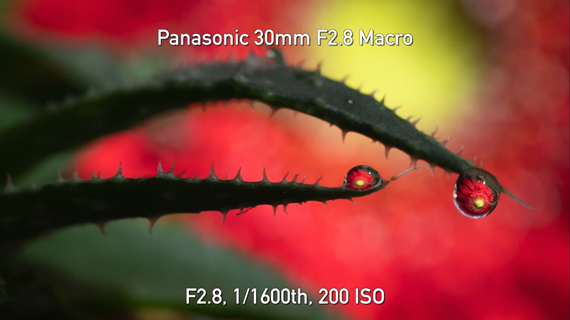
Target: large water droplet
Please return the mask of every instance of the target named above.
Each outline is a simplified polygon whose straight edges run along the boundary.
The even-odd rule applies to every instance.
[[[354,190],[366,190],[374,187],[378,185],[384,181],[376,170],[369,166],[363,165],[359,165],[349,170],[345,177],[344,181],[344,185],[347,189]]]
[[[500,192],[496,178],[489,173],[481,169],[475,168],[466,171],[460,174],[455,184],[453,195],[454,202],[457,208],[464,216],[475,219],[479,219],[488,215],[494,210],[498,203]]]

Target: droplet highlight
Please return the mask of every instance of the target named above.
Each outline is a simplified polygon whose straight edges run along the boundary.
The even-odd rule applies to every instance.
[[[455,184],[453,195],[454,202],[456,207],[464,216],[475,219],[480,219],[490,214],[496,207],[498,203],[500,192],[498,183],[492,175],[482,169],[472,168],[460,174]]]
[[[344,185],[347,189],[360,191],[369,189],[378,186],[383,180],[379,174],[376,170],[369,166],[363,165],[359,165],[349,170],[345,177],[344,181]]]
[[[268,51],[267,49],[266,56],[267,58],[271,59],[275,58],[276,54],[275,50],[271,49],[269,49]]]

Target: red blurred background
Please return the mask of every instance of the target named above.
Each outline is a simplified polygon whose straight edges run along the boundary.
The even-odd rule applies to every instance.
[[[275,219],[270,207],[260,206],[239,217],[229,216],[224,226],[218,213],[205,213],[181,218],[207,241],[234,248],[269,263],[315,295],[319,288],[382,288],[386,293],[386,302],[380,306],[351,304],[334,308],[350,317],[365,319],[569,319],[569,98],[568,94],[569,48],[569,1],[537,1],[525,0],[479,1],[463,0],[454,4],[455,11],[467,19],[474,37],[479,37],[479,70],[474,97],[464,106],[456,106],[443,120],[431,117],[441,132],[454,137],[448,146],[454,151],[464,144],[467,156],[485,160],[483,168],[495,174],[506,187],[540,211],[530,211],[504,196],[493,214],[477,222],[458,214],[451,197],[455,175],[447,180],[439,168],[434,176],[426,170],[408,174],[386,190],[351,202],[333,201],[326,210],[321,203],[289,206],[287,216],[280,209]],[[351,133],[343,144],[339,130],[310,117],[281,110],[271,119],[267,107],[255,103],[253,111],[246,102],[210,105],[205,112],[191,106],[189,115],[164,117],[150,125],[96,141],[76,155],[80,176],[89,177],[92,169],[107,177],[113,175],[120,161],[126,176],[153,175],[159,159],[166,163],[176,162],[176,173],[207,175],[213,160],[218,174],[233,177],[240,166],[245,180],[260,180],[264,166],[270,180],[280,180],[286,172],[305,175],[309,183],[322,176],[324,185],[339,185],[348,169],[361,163],[373,166],[386,178],[408,167],[409,158],[395,149],[386,161],[383,147]],[[251,50],[261,53],[264,47],[156,47],[156,28],[167,28],[172,32],[202,33],[231,32],[237,28],[252,35],[257,28],[270,28],[277,32],[315,31],[310,21],[334,4],[322,1],[188,1],[32,0],[15,2],[12,26],[24,37],[38,40],[48,38],[79,46],[93,41],[123,56],[153,52],[175,55],[185,61],[225,59],[231,55],[241,57]],[[287,62],[323,60],[331,75],[341,63],[352,63],[318,56],[309,48],[284,47]],[[419,113],[430,118],[431,108]],[[360,2],[363,9],[370,3]]]

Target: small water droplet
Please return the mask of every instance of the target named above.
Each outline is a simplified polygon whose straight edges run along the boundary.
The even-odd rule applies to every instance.
[[[348,100],[349,105],[350,104],[353,104],[353,100],[349,99],[351,100]]]
[[[276,55],[275,51],[273,49],[269,49],[266,53],[266,57],[270,59],[274,58]]]
[[[359,165],[349,170],[345,177],[344,181],[344,185],[347,189],[354,190],[366,190],[375,187],[384,181],[376,170],[369,166],[363,165]]]
[[[455,184],[453,195],[454,202],[456,207],[464,216],[475,219],[479,219],[488,215],[494,210],[498,203],[500,193],[498,189],[498,183],[492,175],[482,169],[472,168],[460,174]]]

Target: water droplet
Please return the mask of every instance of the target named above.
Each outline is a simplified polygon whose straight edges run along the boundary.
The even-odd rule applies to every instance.
[[[378,185],[384,181],[376,170],[369,166],[363,165],[359,165],[349,170],[345,177],[344,181],[344,185],[347,189],[354,190],[366,190],[374,187]]]
[[[348,102],[349,104],[353,104],[353,100],[349,99]]]
[[[272,49],[269,49],[266,53],[266,57],[270,59],[274,58],[276,56],[276,52]]]
[[[494,210],[498,203],[500,192],[496,178],[489,173],[481,169],[475,168],[466,171],[460,174],[455,184],[453,196],[454,202],[457,208],[464,216],[475,219],[479,219],[488,215]]]

